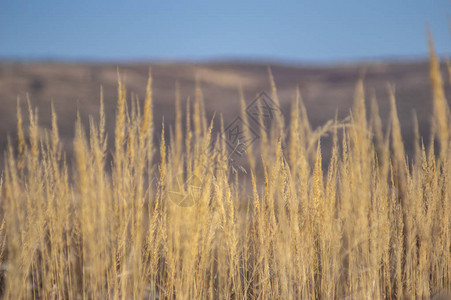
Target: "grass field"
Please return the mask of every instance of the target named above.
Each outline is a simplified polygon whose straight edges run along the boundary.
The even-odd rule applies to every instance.
[[[30,106],[26,128],[19,103],[17,117],[17,143],[11,143],[5,157],[5,169],[0,180],[1,221],[1,292],[5,299],[137,299],[148,298],[171,299],[399,299],[432,296],[451,287],[451,115],[444,93],[444,83],[431,41],[430,70],[433,112],[430,138],[423,141],[416,126],[414,156],[406,157],[397,113],[395,88],[390,85],[391,115],[388,130],[384,130],[376,100],[366,101],[363,79],[356,84],[354,107],[347,119],[332,120],[316,130],[312,129],[299,92],[292,106],[288,123],[279,115],[273,120],[270,130],[259,129],[259,142],[246,150],[246,174],[236,173],[223,137],[213,134],[213,122],[206,118],[201,89],[196,89],[196,100],[183,106],[178,96],[175,105],[176,119],[173,130],[163,126],[161,134],[154,131],[151,75],[148,83],[143,107],[134,99],[127,99],[126,89],[120,77],[118,83],[118,98],[114,136],[106,136],[104,107],[101,100],[98,119],[85,128],[78,117],[73,145],[74,161],[68,167],[59,138],[56,113],[52,113],[52,127],[45,131],[39,130],[37,112]],[[321,141],[325,133],[332,137],[331,155],[327,165],[323,165]],[[106,139],[113,139],[114,151],[108,152]],[[243,99],[241,119],[248,122]],[[157,146],[152,140],[156,133],[163,137]],[[272,84],[272,97],[277,104],[277,89]]]

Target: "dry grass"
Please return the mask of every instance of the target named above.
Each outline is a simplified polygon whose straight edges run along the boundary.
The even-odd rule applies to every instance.
[[[183,131],[182,104],[177,90],[175,132],[167,142],[163,128],[158,149],[154,144],[151,78],[148,83],[143,109],[135,98],[127,102],[125,85],[119,76],[118,102],[111,171],[107,171],[107,140],[102,100],[98,123],[91,119],[88,136],[78,117],[74,143],[75,163],[68,169],[59,141],[56,114],[52,112],[52,128],[43,134],[39,133],[36,111],[29,107],[29,128],[23,128],[23,118],[18,105],[17,125],[18,145],[10,146],[5,158],[6,168],[0,180],[2,219],[0,230],[0,257],[2,261],[2,294],[5,299],[97,299],[101,298],[228,299],[373,299],[428,297],[451,286],[451,203],[451,118],[443,90],[443,82],[431,41],[431,76],[434,110],[431,139],[425,143],[417,136],[415,158],[409,159],[405,153],[396,108],[394,87],[389,87],[392,113],[388,132],[383,132],[376,101],[372,101],[370,117],[367,121],[363,80],[356,87],[354,108],[346,122],[334,120],[317,130],[312,130],[299,92],[292,108],[288,132],[282,117],[275,118],[270,132],[260,131],[260,151],[248,149],[250,191],[240,188],[241,178],[231,171],[224,139],[212,136],[212,124],[206,120],[202,92],[198,85],[195,102],[186,104],[186,123]],[[320,139],[327,132],[334,138],[329,165],[323,166]],[[276,87],[272,84],[273,97],[278,102]],[[246,121],[243,98],[242,113]]]

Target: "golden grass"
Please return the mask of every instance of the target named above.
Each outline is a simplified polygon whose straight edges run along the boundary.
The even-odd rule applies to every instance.
[[[125,87],[120,77],[118,83],[118,103],[111,172],[106,171],[107,149],[103,103],[101,98],[99,123],[90,120],[88,138],[79,117],[76,123],[73,170],[67,167],[59,140],[56,113],[52,110],[52,129],[43,136],[38,135],[37,112],[29,107],[29,128],[25,128],[18,104],[18,146],[11,145],[5,157],[6,167],[0,182],[2,217],[0,229],[0,256],[2,263],[2,294],[5,299],[97,299],[101,298],[130,299],[152,298],[181,299],[378,299],[426,297],[451,286],[451,221],[450,217],[451,179],[450,112],[444,95],[438,60],[431,41],[431,76],[434,109],[432,137],[427,148],[416,136],[415,157],[408,160],[404,149],[396,107],[394,87],[389,87],[392,114],[387,132],[383,133],[376,100],[372,100],[370,117],[367,121],[363,80],[356,87],[354,108],[346,122],[335,119],[316,131],[312,130],[299,91],[292,107],[287,137],[283,117],[277,117],[270,132],[261,131],[261,157],[256,157],[257,149],[248,149],[250,191],[240,188],[240,179],[231,169],[224,140],[211,136],[213,123],[206,120],[202,91],[197,84],[194,105],[186,104],[185,134],[182,122],[182,106],[177,86],[175,134],[166,142],[164,123],[158,148],[153,143],[154,127],[150,75],[143,110],[136,99],[127,102]],[[333,142],[329,166],[323,166],[320,138],[325,132],[332,134]],[[173,190],[190,205],[178,205],[172,195]],[[243,119],[247,122],[244,100],[241,91]],[[272,79],[272,96],[278,101],[276,88]],[[434,138],[438,140],[439,150],[434,149]],[[181,180],[191,184],[178,186]]]

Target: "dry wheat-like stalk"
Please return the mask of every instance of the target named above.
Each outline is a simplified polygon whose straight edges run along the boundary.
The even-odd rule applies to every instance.
[[[37,111],[29,105],[28,128],[24,126],[20,103],[17,101],[17,145],[10,143],[5,158],[5,169],[0,176],[1,221],[0,226],[0,293],[6,299],[150,298],[187,299],[383,299],[421,298],[444,293],[451,285],[451,146],[449,109],[444,95],[439,63],[431,39],[430,71],[433,93],[432,137],[426,147],[419,135],[418,122],[414,115],[415,139],[415,158],[411,159],[406,156],[397,112],[395,90],[388,86],[391,109],[390,122],[384,132],[376,98],[372,96],[370,116],[367,120],[364,81],[360,79],[356,85],[354,106],[349,117],[342,120],[335,118],[316,130],[312,129],[298,89],[293,103],[287,132],[282,115],[275,118],[273,126],[266,131],[260,110],[260,144],[247,150],[250,186],[243,184],[245,175],[234,172],[224,138],[212,136],[214,122],[207,120],[200,82],[196,82],[194,103],[181,101],[178,84],[175,90],[175,131],[167,140],[164,121],[158,147],[153,144],[154,129],[152,87],[150,70],[143,107],[133,95],[127,96],[124,79],[118,76],[118,98],[111,171],[105,165],[109,159],[102,89],[98,123],[91,117],[86,131],[78,114],[75,126],[74,161],[69,169],[59,139],[57,115],[52,104],[51,129],[42,133],[39,127]],[[332,142],[329,160],[324,159],[323,136],[331,134]],[[240,88],[241,118],[247,122],[243,92]],[[273,76],[269,73],[273,98],[279,104]],[[154,160],[154,151],[159,151],[159,161]],[[221,117],[221,133],[225,129]],[[436,139],[440,148],[433,148]]]

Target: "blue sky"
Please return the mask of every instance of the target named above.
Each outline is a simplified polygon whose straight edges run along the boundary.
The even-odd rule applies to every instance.
[[[437,0],[421,1],[413,0],[345,1],[199,1],[68,1],[22,0],[10,1],[0,0],[0,58],[31,59],[112,60],[183,60],[188,59],[195,60],[231,58],[304,62],[332,62],[367,59],[394,58],[400,57],[415,58],[425,56],[427,51],[426,23],[431,30],[439,53],[445,54],[451,51],[451,40],[447,15],[451,13],[451,0]]]

